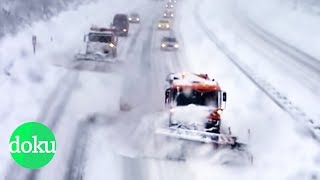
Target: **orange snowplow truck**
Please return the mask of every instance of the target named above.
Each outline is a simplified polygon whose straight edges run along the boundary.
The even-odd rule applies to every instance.
[[[177,73],[169,74],[166,79],[169,83],[169,88],[166,89],[165,96],[165,102],[166,106],[172,109],[179,106],[187,106],[193,104],[199,106],[205,106],[209,107],[210,111],[208,115],[207,120],[204,127],[206,132],[216,133],[220,133],[221,117],[222,113],[226,106],[227,95],[226,92],[222,91],[218,83],[213,79],[209,79],[207,74],[178,73]]]

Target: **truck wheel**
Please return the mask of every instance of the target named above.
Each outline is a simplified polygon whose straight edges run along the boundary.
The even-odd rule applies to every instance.
[[[214,127],[215,128],[209,131],[206,132],[221,134],[220,133],[220,122],[218,125],[214,122],[208,122],[205,124],[205,128],[208,129],[210,129]]]
[[[113,51],[112,54],[113,59],[114,58],[117,57],[117,51]]]

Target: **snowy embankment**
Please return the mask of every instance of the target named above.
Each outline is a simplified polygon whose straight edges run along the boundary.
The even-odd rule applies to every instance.
[[[320,30],[320,15],[307,10],[303,8],[307,2],[300,1],[292,2],[288,1],[268,0],[248,1],[250,0],[238,0],[237,5],[242,13],[246,13],[249,18],[269,32],[275,35],[289,44],[290,44],[318,59],[320,59],[320,53],[318,49],[320,45],[320,36],[318,35]],[[318,8],[320,7],[315,5],[314,8]]]
[[[0,4],[0,39],[5,35],[14,34],[22,30],[27,26],[32,26],[36,21],[43,20],[49,20],[52,16],[56,15],[62,11],[70,8],[74,9],[82,3],[89,2],[89,0],[54,0],[56,1],[48,0],[32,0],[26,1],[6,0],[2,0]]]

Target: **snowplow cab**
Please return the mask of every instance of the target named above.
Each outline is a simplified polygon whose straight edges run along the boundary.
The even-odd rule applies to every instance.
[[[115,30],[113,29],[94,26],[90,28],[90,32],[84,37],[84,41],[87,43],[86,54],[91,54],[100,53],[104,54],[108,56],[111,55],[112,57],[116,57],[117,52],[118,38],[115,34]]]
[[[176,73],[174,74],[168,74],[167,80],[169,83],[169,88],[166,89],[165,96],[165,102],[166,106],[172,109],[176,107],[183,106],[187,106],[193,104],[199,106],[204,106],[209,107],[213,110],[208,115],[208,121],[206,124],[206,129],[211,129],[207,131],[209,132],[219,133],[220,129],[220,125],[221,115],[225,107],[226,102],[227,98],[226,92],[222,91],[218,83],[214,80],[209,79],[208,75],[204,74],[182,73]]]

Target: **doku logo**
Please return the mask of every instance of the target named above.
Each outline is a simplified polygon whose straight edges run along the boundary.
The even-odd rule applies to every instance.
[[[10,150],[11,155],[16,162],[20,165],[26,168],[35,169],[41,168],[50,162],[56,152],[56,142],[55,137],[52,131],[46,126],[40,123],[36,122],[29,122],[21,125],[17,128],[15,130],[11,136],[9,144]]]

